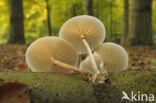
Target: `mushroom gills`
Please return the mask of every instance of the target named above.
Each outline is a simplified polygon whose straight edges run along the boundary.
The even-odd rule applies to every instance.
[[[61,37],[67,40],[72,43],[79,54],[82,54],[88,52],[89,58],[90,56],[90,61],[92,65],[92,68],[96,74],[99,74],[100,72],[95,62],[94,58],[92,54],[92,51],[95,47],[103,42],[105,38],[105,28],[102,22],[96,18],[91,16],[83,15],[79,16],[77,16],[70,19],[66,22],[63,25],[60,30],[59,35]]]
[[[97,45],[98,45],[102,43],[104,41],[106,32],[105,29],[105,28],[102,22],[98,19],[92,16],[84,15],[79,15],[81,16],[77,16],[70,19],[65,22],[62,26],[59,32],[59,37],[63,38],[70,42],[71,42],[71,45],[72,43],[79,54],[83,54],[87,53],[86,47],[84,45],[82,41],[82,39],[86,39],[92,51]]]
[[[56,66],[56,63],[51,59],[56,60],[57,60],[63,63],[69,64],[69,65],[73,66],[73,67],[77,65],[78,56],[76,51],[71,44],[67,41],[61,38],[55,37],[51,37],[47,36],[49,37],[44,37],[37,40],[32,43],[28,48],[26,52],[26,61],[28,65],[33,72],[53,72],[64,73],[68,73],[70,72],[70,68],[69,70],[64,68],[64,66],[58,66],[58,63]]]
[[[128,55],[124,48],[117,44],[109,42],[105,43],[104,43],[98,46],[95,50],[93,54],[97,65],[100,70],[100,71],[105,72],[107,69],[107,72],[112,73],[120,72],[127,69],[128,63]],[[80,69],[87,68],[89,69],[84,69],[84,71],[89,71],[93,72],[91,66],[90,62],[89,61],[89,57],[88,57],[80,64],[80,68],[82,68]]]

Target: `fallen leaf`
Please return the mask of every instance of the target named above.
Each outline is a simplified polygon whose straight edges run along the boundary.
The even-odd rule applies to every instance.
[[[22,63],[24,64],[20,64],[13,68],[15,71],[26,72],[30,71],[29,70],[26,64]]]
[[[0,103],[30,103],[29,93],[29,89],[27,85],[21,83],[13,82],[9,82],[7,83],[6,83],[1,86],[0,87]]]

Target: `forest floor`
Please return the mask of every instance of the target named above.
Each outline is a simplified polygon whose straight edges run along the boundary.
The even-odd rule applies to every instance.
[[[29,70],[26,64],[25,59],[25,53],[28,46],[26,45],[12,45],[6,44],[8,45],[0,45],[0,71],[19,71],[24,72],[29,71]],[[129,65],[128,69],[131,70],[156,70],[156,48],[147,46],[139,46],[135,47],[125,47],[128,53],[129,57]]]

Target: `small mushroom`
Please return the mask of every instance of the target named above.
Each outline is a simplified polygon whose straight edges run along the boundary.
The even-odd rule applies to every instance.
[[[101,70],[99,71],[107,70],[107,72],[112,73],[119,72],[124,70],[127,69],[128,63],[128,55],[124,48],[117,44],[109,42],[105,43],[104,43],[98,46],[95,50],[93,54],[97,65]],[[90,65],[91,65],[88,59],[90,58],[88,56],[80,65],[81,70],[89,72],[93,72]],[[87,68],[89,69],[86,69]]]
[[[96,18],[91,16],[83,15],[79,16],[77,16],[70,19],[64,23],[60,30],[59,35],[61,37],[72,43],[78,52],[79,54],[83,54],[88,52],[88,54],[90,58],[91,63],[94,71],[95,72],[98,74],[100,73],[95,62],[94,58],[92,54],[92,51],[95,47],[103,42],[105,38],[105,28],[102,22]]]
[[[76,51],[71,44],[67,41],[61,38],[55,37],[43,37],[33,42],[28,48],[26,52],[26,61],[28,65],[34,73],[35,72],[50,72],[65,73],[69,73],[74,67],[74,71],[75,70],[74,66],[76,66],[78,61],[78,56]],[[66,68],[68,69],[65,69]]]

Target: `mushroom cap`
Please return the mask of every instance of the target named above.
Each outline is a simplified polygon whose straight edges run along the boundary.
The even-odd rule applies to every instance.
[[[83,35],[86,39],[91,49],[93,50],[95,47],[103,42],[105,38],[105,28],[102,22],[98,19],[94,17],[85,15],[80,15],[82,16],[77,16],[70,19],[64,23],[60,30],[59,35],[61,37],[67,40],[68,41],[70,41],[74,46],[79,54],[85,54],[87,52],[86,49],[83,44],[81,40],[81,36]]]
[[[117,44],[109,42],[105,43],[104,43],[98,46],[95,50],[94,55],[93,53],[96,62],[98,66],[98,68],[99,68],[101,61],[100,63],[101,59],[104,64],[104,69],[105,69],[109,72],[111,73],[123,71],[123,70],[127,69],[128,63],[128,55],[124,48],[121,46]],[[88,67],[87,65],[91,66],[89,65],[91,65],[89,61],[90,60],[86,60],[90,57],[87,57],[85,61],[84,60],[84,64],[83,61],[81,65],[80,66],[82,70],[84,66],[85,68],[85,66]],[[85,62],[89,62],[89,64],[87,63]]]
[[[71,44],[67,41],[61,38],[49,36],[50,37],[44,37],[37,40],[32,43],[28,48],[26,52],[26,61],[28,65],[34,73],[35,72],[51,72],[64,73],[68,73],[71,71],[69,70],[68,70],[55,64],[54,63],[51,59],[55,59],[67,64],[74,66],[76,66],[78,61],[78,56],[76,51]]]
[[[85,72],[89,72],[94,73],[94,71],[93,71],[90,59],[89,55],[85,60],[80,63],[80,70],[84,70]],[[100,56],[100,55],[95,52],[94,51],[93,57],[94,55],[94,59],[96,63],[97,64],[99,65],[97,65],[99,69],[99,66],[102,60]]]

